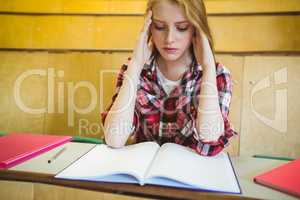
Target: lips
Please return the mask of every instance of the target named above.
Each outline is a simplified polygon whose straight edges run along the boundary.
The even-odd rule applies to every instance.
[[[162,48],[169,54],[173,54],[177,52],[179,50],[176,48],[169,48],[165,47],[167,48]]]

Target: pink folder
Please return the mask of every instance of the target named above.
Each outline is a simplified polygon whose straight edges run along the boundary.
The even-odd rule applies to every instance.
[[[263,173],[259,175],[254,178],[254,181],[258,183],[286,193],[299,197],[300,197],[300,158],[298,159],[290,162],[286,164],[282,165],[267,172]]]
[[[67,142],[71,140],[72,137],[68,136],[44,135],[33,134],[25,133],[12,133],[7,135],[0,138],[0,169],[7,169],[36,156],[42,153],[52,149]]]

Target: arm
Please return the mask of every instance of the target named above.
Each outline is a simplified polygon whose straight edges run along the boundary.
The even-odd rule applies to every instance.
[[[224,123],[219,105],[218,91],[217,87],[216,78],[216,68],[213,66],[209,67],[203,67],[203,75],[201,85],[201,91],[199,97],[199,102],[196,126],[197,129],[204,142],[213,141],[217,141],[220,136],[224,131]]]
[[[139,67],[137,63],[131,62],[128,66],[125,73],[120,73],[118,79],[120,86],[118,93],[115,98],[113,103],[109,110],[109,111],[105,117],[104,124],[104,128],[105,140],[108,145],[117,148],[124,146],[128,138],[132,132],[132,126],[134,117],[134,113],[136,94],[139,77],[138,67]]]
[[[130,61],[126,70],[126,73],[120,74],[120,81],[121,81],[119,90],[115,97],[111,107],[107,115],[104,120],[104,130],[105,140],[108,145],[116,148],[123,147],[132,132],[132,126],[134,117],[137,88],[141,71],[144,64],[149,58],[151,54],[151,52],[148,46],[147,41],[151,20],[152,12],[150,11],[147,15],[143,29],[140,34],[140,37],[136,47],[131,61]]]
[[[219,137],[223,134],[224,130],[224,123],[219,105],[218,91],[216,77],[216,65],[214,59],[207,37],[203,33],[201,34],[197,32],[194,41],[195,53],[198,63],[201,64],[203,71],[201,86],[201,91],[199,97],[199,103],[197,116],[196,127],[200,137],[203,142],[217,141]]]
[[[191,130],[193,133],[191,141],[187,145],[198,152],[199,154],[207,156],[213,156],[220,152],[224,147],[228,145],[229,138],[238,134],[232,129],[228,118],[230,101],[232,93],[232,83],[230,73],[223,65],[219,64],[216,66],[209,43],[206,37],[199,38],[199,33],[194,39],[193,43],[194,45],[194,50],[197,61],[203,67],[203,73],[201,85],[201,90],[199,100],[199,104],[197,112],[197,118],[194,124],[195,128]]]

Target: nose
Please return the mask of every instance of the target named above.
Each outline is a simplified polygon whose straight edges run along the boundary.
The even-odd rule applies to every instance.
[[[166,43],[169,44],[173,43],[175,39],[175,32],[170,28],[167,32],[166,39]]]

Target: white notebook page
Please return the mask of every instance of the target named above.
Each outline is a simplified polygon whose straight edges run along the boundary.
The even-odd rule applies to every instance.
[[[81,179],[82,178],[86,179],[93,178],[97,181],[96,177],[105,176],[113,174],[123,174],[127,173],[132,175],[139,179],[143,178],[148,167],[153,159],[155,154],[159,147],[159,145],[153,142],[142,143],[128,146],[118,149],[114,149],[105,145],[99,145],[95,146],[92,150],[83,156],[78,160],[74,163],[58,174],[56,177],[59,178]]]
[[[165,143],[160,149],[153,163],[149,172],[146,176],[148,178],[157,176],[158,177],[165,177],[185,183],[203,189],[228,192],[235,192],[239,193],[240,191],[238,184],[229,159],[227,154],[223,152],[219,153],[217,156],[211,157],[207,157],[201,156],[190,149],[186,147],[179,145],[171,143]]]

